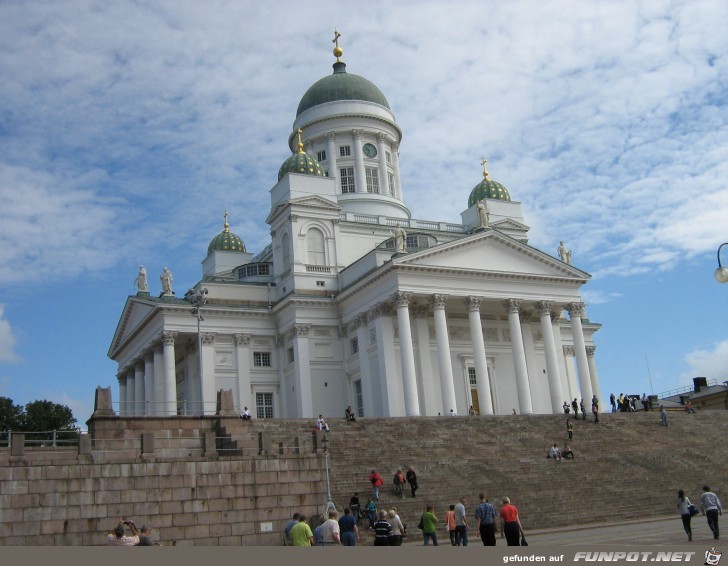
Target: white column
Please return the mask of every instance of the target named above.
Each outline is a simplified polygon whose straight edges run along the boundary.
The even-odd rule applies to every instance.
[[[397,314],[399,330],[400,351],[402,368],[402,379],[404,396],[405,412],[405,416],[419,416],[419,406],[412,337],[411,330],[409,312],[409,303],[412,293],[398,291],[395,295],[395,302],[397,309]]]
[[[574,362],[574,347],[569,345],[562,346],[564,364],[566,369],[566,374],[568,390],[569,393],[566,400],[570,406],[573,399],[576,398],[578,403],[579,391],[576,377],[574,374],[575,367]]]
[[[533,414],[532,406],[528,380],[528,375],[524,344],[521,329],[519,313],[519,307],[520,301],[516,299],[508,299],[504,303],[508,312],[509,324],[512,347],[516,377],[516,382],[519,405],[519,410],[521,414]]]
[[[388,182],[386,155],[386,136],[381,132],[377,134],[379,170],[379,176],[380,194],[386,195],[390,194]]]
[[[127,413],[127,392],[126,373],[121,373],[117,375],[119,387],[119,415],[124,417]]]
[[[398,378],[398,373],[395,360],[394,335],[393,325],[391,316],[392,306],[388,301],[377,305],[369,311],[369,319],[374,319],[375,336],[376,340],[378,361],[377,368],[377,378],[380,406],[380,416],[391,417],[403,415],[404,409],[402,380]]]
[[[551,319],[551,311],[552,303],[547,301],[540,301],[535,304],[540,319],[544,348],[552,411],[555,415],[562,412],[562,406],[564,399],[561,384],[561,377],[558,370],[558,361],[554,339],[554,334]]]
[[[414,319],[411,320],[413,339],[415,346],[415,356],[420,414],[424,416],[441,414],[442,409],[440,387],[435,381],[435,372],[432,360],[432,354],[430,324],[430,310],[422,305],[409,311]]]
[[[250,347],[251,334],[235,334],[234,336],[237,347],[237,363],[238,385],[238,404],[237,411],[241,412],[246,405],[252,413],[253,402],[250,375]]]
[[[310,326],[303,324],[294,324],[290,331],[294,349],[295,367],[296,406],[298,418],[314,418],[310,365],[310,356],[308,334]]]
[[[145,396],[144,413],[145,415],[154,414],[155,404],[154,364],[153,350],[146,350],[144,354],[144,364]]]
[[[361,139],[362,130],[352,130],[353,136],[353,151],[355,162],[354,170],[355,182],[355,193],[366,193],[367,191],[365,170],[364,169],[364,165],[362,143],[362,137]]]
[[[126,372],[126,402],[127,400],[126,409],[126,416],[131,416],[135,414],[135,379],[134,370],[132,369]]]
[[[153,348],[153,361],[154,373],[155,395],[155,402],[152,414],[155,416],[162,416],[166,414],[166,403],[164,383],[164,359],[160,342],[156,343]]]
[[[201,338],[202,348],[198,355],[202,356],[200,383],[201,400],[199,406],[195,408],[202,414],[215,414],[217,397],[215,371],[215,351],[216,333],[202,333]]]
[[[593,395],[596,395],[599,403],[599,412],[604,412],[605,407],[604,402],[606,401],[602,398],[598,380],[594,357],[596,346],[586,346],[586,351],[587,359],[591,381],[592,391]]]
[[[135,366],[135,395],[134,414],[139,416],[144,414],[144,398],[145,394],[144,371],[143,361],[139,361]]]
[[[442,410],[443,415],[448,415],[451,409],[458,413],[458,408],[456,402],[454,382],[450,352],[449,340],[445,308],[445,304],[447,300],[447,295],[437,294],[432,296],[432,305],[434,317],[438,364],[441,390]]]
[[[399,152],[399,144],[392,144],[392,151],[393,167],[395,172],[394,177],[395,177],[394,184],[394,194],[391,196],[394,196],[400,200],[403,200],[400,181],[400,172],[398,152]]]
[[[329,132],[325,134],[327,142],[327,159],[329,178],[339,179],[339,174],[337,166],[337,162],[338,152],[336,151],[335,140],[335,132]]]
[[[374,390],[369,359],[369,347],[370,339],[368,330],[367,317],[366,313],[361,313],[354,319],[354,324],[356,331],[358,346],[359,372],[362,388],[363,415],[357,415],[362,416],[370,417],[375,415]]]
[[[588,364],[582,327],[581,318],[584,314],[585,303],[581,302],[575,302],[569,304],[567,308],[570,314],[571,326],[575,352],[581,397],[584,401],[585,407],[589,410],[592,396],[591,381]]]
[[[480,304],[483,298],[474,296],[469,296],[466,300],[469,314],[470,332],[473,350],[473,354],[476,377],[476,384],[478,395],[480,414],[490,415],[494,414],[489,379],[483,334],[480,315]]]
[[[162,341],[163,345],[164,373],[163,382],[165,405],[164,410],[164,414],[169,415],[177,415],[177,409],[176,380],[175,355],[174,346],[175,338],[178,333],[175,331],[163,331]]]

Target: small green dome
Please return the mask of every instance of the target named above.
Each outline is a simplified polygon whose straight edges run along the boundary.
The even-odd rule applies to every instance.
[[[317,81],[306,91],[299,104],[296,116],[315,106],[329,102],[343,100],[352,100],[373,102],[390,109],[388,102],[382,92],[372,83],[363,77],[345,72],[346,64],[339,61],[333,65],[334,73]]]
[[[246,249],[244,244],[240,237],[230,231],[227,219],[228,215],[226,210],[225,215],[225,222],[223,231],[212,239],[208,247],[208,255],[214,251],[225,251],[246,253]]]
[[[474,187],[471,192],[468,201],[468,207],[472,206],[484,199],[494,199],[507,201],[511,200],[508,190],[500,183],[489,178],[488,173],[485,169],[485,159],[483,163],[484,168],[483,173],[483,180]]]
[[[325,172],[318,161],[304,152],[301,137],[302,131],[300,128],[297,133],[298,137],[297,152],[290,156],[282,165],[279,170],[278,177],[278,182],[288,173],[293,173],[306,174],[318,176],[325,176]]]

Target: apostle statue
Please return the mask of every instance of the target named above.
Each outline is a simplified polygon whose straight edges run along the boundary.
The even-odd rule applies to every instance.
[[[479,201],[477,207],[478,212],[479,228],[489,228],[489,210],[486,205],[483,201]]]
[[[571,265],[571,259],[572,251],[566,248],[563,241],[560,241],[557,251],[562,262],[567,263],[565,264]]]
[[[169,296],[175,294],[172,290],[172,275],[168,268],[164,267],[160,279],[162,286],[162,295]]]
[[[394,233],[395,249],[397,253],[404,253],[406,250],[406,238],[407,236],[405,231],[400,225],[396,225],[393,235]]]
[[[145,293],[149,291],[147,281],[147,275],[146,270],[143,265],[140,265],[138,274],[135,280],[135,283],[139,292],[143,292]]]

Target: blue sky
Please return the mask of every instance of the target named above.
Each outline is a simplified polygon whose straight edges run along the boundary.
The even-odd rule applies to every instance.
[[[43,398],[70,405],[81,422],[91,415],[95,386],[116,386],[116,365],[105,356],[139,265],[146,265],[153,293],[163,266],[171,269],[178,292],[198,282],[207,244],[222,228],[222,212],[229,209],[231,229],[243,238],[249,251],[259,252],[270,238],[265,219],[279,166],[288,156],[287,140],[300,98],[312,83],[331,72],[333,29],[339,28],[347,71],[367,77],[384,92],[404,133],[400,156],[404,197],[414,218],[458,222],[471,188],[481,180],[480,158],[488,158],[490,175],[522,203],[532,245],[554,255],[560,239],[573,250],[573,264],[594,276],[583,292],[589,318],[604,325],[596,337],[596,359],[602,392],[659,392],[690,385],[693,375],[728,381],[728,286],[713,281],[717,247],[728,238],[728,8],[725,1],[575,2],[277,2],[272,7],[250,2],[6,2],[0,3],[0,362],[0,394],[22,404]]]

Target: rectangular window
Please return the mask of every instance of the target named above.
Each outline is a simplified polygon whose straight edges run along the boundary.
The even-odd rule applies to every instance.
[[[351,149],[349,145],[345,145],[347,146],[340,146],[340,156],[345,157],[350,156],[351,154]]]
[[[354,337],[350,342],[352,355],[358,353],[359,349],[358,338]]]
[[[395,195],[394,177],[393,173],[388,173],[388,181],[389,191],[391,195]]]
[[[340,168],[341,190],[342,194],[347,193],[355,193],[354,168]]]
[[[468,367],[468,375],[469,381],[471,388],[476,387],[477,385],[476,372],[474,367]]]
[[[274,418],[273,407],[273,393],[256,393],[256,416],[260,419],[270,419]]]
[[[271,352],[253,352],[254,366],[256,367],[271,367]]]
[[[317,152],[317,158],[318,162],[322,162],[327,160],[326,151],[324,150]]]
[[[288,364],[292,364],[295,360],[294,348],[293,347],[289,347],[287,351]]]
[[[391,156],[390,152],[385,152],[386,162],[387,164],[391,163]]]
[[[354,385],[354,392],[356,401],[357,413],[359,417],[364,417],[363,402],[363,397],[361,380],[356,380],[353,385]]]
[[[379,194],[378,173],[378,168],[365,168],[366,176],[367,192],[372,193]]]

